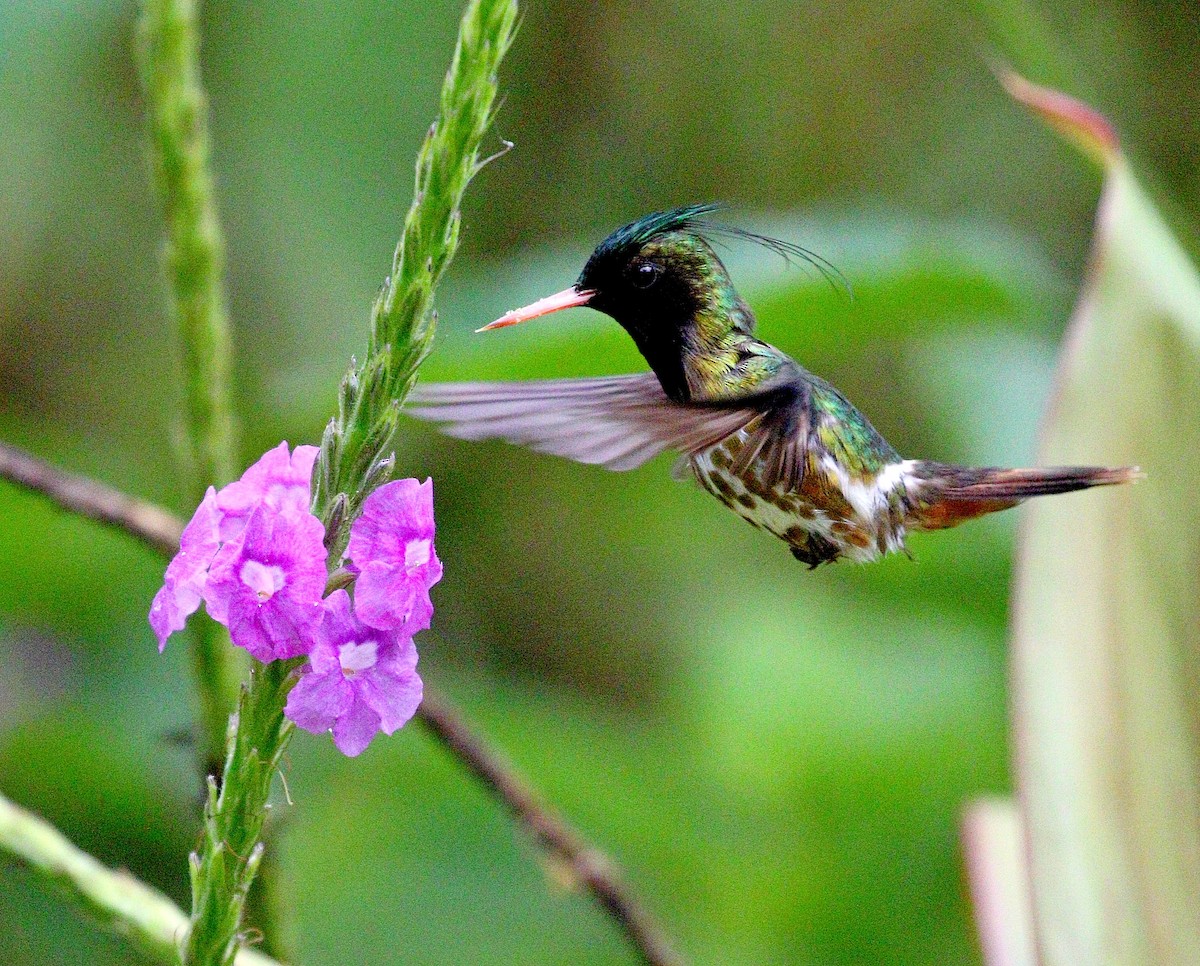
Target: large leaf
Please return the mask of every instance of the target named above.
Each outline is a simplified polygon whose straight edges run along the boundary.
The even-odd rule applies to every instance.
[[[1148,478],[1137,486],[1040,501],[1029,508],[1019,546],[1015,596],[1013,675],[1018,786],[1028,833],[1037,935],[1042,958],[1049,965],[1200,964],[1200,504],[1195,493],[1200,457],[1200,279],[1134,177],[1105,119],[1077,101],[1010,76],[1010,91],[1101,162],[1106,173],[1090,268],[1068,335],[1041,455],[1044,463],[1140,464]]]

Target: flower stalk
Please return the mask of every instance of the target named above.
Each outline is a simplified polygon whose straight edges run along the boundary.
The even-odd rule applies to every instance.
[[[193,471],[192,502],[197,504],[208,484],[225,484],[235,476],[236,453],[229,388],[230,336],[223,282],[224,244],[217,216],[209,158],[207,100],[200,81],[196,9],[192,0],[145,0],[139,35],[141,75],[149,115],[153,164],[167,222],[165,259],[173,306],[181,337],[186,388],[187,443]]]
[[[209,159],[207,102],[200,78],[196,8],[192,0],[145,0],[139,32],[139,61],[149,123],[152,162],[166,221],[165,264],[172,311],[178,328],[185,389],[185,406],[182,454],[192,506],[200,501],[208,484],[223,484],[234,478],[237,459],[230,390],[230,334],[223,283],[224,245],[217,215]],[[204,619],[192,636],[191,661],[200,699],[202,764],[208,774],[222,759],[227,714],[235,703],[245,664],[217,625]]]
[[[498,88],[496,72],[516,33],[516,0],[473,0],[464,14],[453,59],[441,91],[439,116],[431,126],[417,156],[413,199],[390,268],[373,306],[368,350],[362,364],[352,364],[340,387],[338,411],[326,428],[314,480],[314,512],[323,520],[332,560],[339,556],[349,535],[341,521],[352,520],[370,492],[390,479],[391,465],[388,454],[400,406],[415,381],[417,368],[428,353],[437,323],[432,296],[458,248],[462,199],[469,183],[491,158],[480,158],[482,140],[494,116]]]
[[[354,521],[370,493],[390,480],[393,460],[388,452],[400,407],[429,348],[437,320],[432,307],[435,288],[457,250],[462,197],[480,167],[481,142],[494,115],[498,66],[510,46],[516,22],[516,0],[470,0],[464,13],[452,64],[443,85],[440,112],[418,154],[414,195],[390,272],[373,307],[368,351],[362,365],[353,365],[342,384],[337,414],[326,429],[314,475],[313,510],[325,525],[329,565],[336,575]],[[210,780],[201,848],[192,858],[193,913],[183,961],[190,966],[230,966],[242,940],[242,917],[247,895],[263,856],[262,831],[272,779],[294,727],[282,715],[298,660],[255,666],[229,727],[228,750],[221,786]]]
[[[220,786],[210,776],[201,848],[190,857],[192,888],[192,915],[182,960],[188,964],[233,964],[242,940],[241,921],[246,898],[263,857],[262,836],[272,781],[294,726],[283,717],[284,700],[291,684],[289,677],[298,660],[255,665],[229,726],[229,750]]]

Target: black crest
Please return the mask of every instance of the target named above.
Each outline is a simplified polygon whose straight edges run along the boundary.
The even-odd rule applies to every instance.
[[[674,232],[682,232],[702,238],[711,243],[719,239],[734,239],[752,242],[772,251],[788,262],[797,259],[816,269],[833,287],[851,295],[849,282],[839,269],[822,256],[797,244],[710,220],[709,216],[723,209],[722,204],[709,202],[689,205],[648,214],[612,232],[595,250],[589,262],[594,265],[619,261],[632,257],[645,245],[659,236]]]

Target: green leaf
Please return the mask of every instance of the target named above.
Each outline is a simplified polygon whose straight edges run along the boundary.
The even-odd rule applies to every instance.
[[[1027,822],[1039,946],[1046,964],[1194,964],[1200,961],[1200,505],[1194,491],[1200,446],[1200,278],[1135,179],[1107,122],[1090,108],[1062,95],[1008,77],[1009,90],[1103,163],[1105,175],[1090,270],[1069,330],[1041,455],[1043,463],[1139,464],[1148,478],[1137,486],[1035,502],[1024,519],[1015,589],[1013,677],[1019,791]]]

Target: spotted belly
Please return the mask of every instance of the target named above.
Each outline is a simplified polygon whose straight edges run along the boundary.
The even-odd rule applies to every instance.
[[[797,558],[813,567],[842,558],[865,564],[889,552],[904,550],[904,491],[909,461],[888,465],[871,482],[856,481],[827,457],[810,461],[801,486],[787,491],[764,483],[757,462],[741,475],[730,472],[743,440],[741,433],[691,458],[690,469],[701,486],[749,523],[784,540]]]

